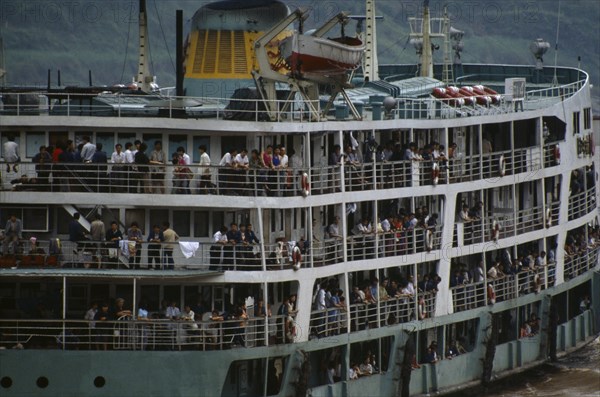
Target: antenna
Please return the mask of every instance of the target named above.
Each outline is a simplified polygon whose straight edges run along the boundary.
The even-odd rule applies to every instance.
[[[555,54],[554,65],[554,73],[552,83],[553,87],[558,85],[557,72],[557,58],[558,52],[559,46],[558,48],[559,35],[560,21],[561,5],[561,1],[559,0],[558,5],[557,25],[556,34]]]

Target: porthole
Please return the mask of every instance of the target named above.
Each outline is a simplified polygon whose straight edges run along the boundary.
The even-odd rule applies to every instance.
[[[105,378],[102,376],[97,376],[94,380],[94,385],[98,388],[103,388],[106,382]]]
[[[4,376],[0,381],[0,386],[3,388],[7,389],[11,387],[12,385],[12,380],[10,377]]]
[[[47,378],[43,376],[38,378],[36,383],[39,388],[45,388],[47,387],[49,383],[48,378]]]

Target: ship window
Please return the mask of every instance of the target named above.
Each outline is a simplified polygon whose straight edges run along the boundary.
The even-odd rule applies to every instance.
[[[116,284],[115,295],[116,293],[115,298],[123,298],[125,301],[125,307],[129,309],[133,307],[133,285],[131,284]]]
[[[94,385],[98,388],[103,388],[106,382],[105,378],[101,376],[97,376],[94,380]]]
[[[157,225],[162,226],[162,222],[169,221],[169,215],[168,210],[164,209],[151,209],[149,213],[149,223],[151,228],[153,225]]]
[[[173,212],[173,229],[177,232],[179,236],[184,237],[190,237],[190,227],[191,221],[189,211],[185,210],[177,210]]]
[[[131,142],[133,144],[137,138],[135,134],[129,133],[119,133],[117,142],[122,144],[123,146],[123,150],[125,150],[125,145],[127,142]]]
[[[209,223],[209,211],[194,211],[194,237],[209,237],[209,231],[208,227]]]
[[[2,283],[0,286],[0,295],[3,299],[0,299],[0,310],[5,311],[11,311],[15,309],[15,301],[16,287],[14,283]]]
[[[580,133],[580,113],[578,110],[577,112],[573,112],[573,117],[572,121],[573,125],[573,134],[576,134]]]
[[[68,291],[67,298],[67,307],[69,311],[84,311],[87,309],[88,299],[88,289],[86,285],[69,285],[67,291]]]
[[[21,219],[23,226],[23,231],[28,232],[48,232],[48,208],[44,207],[27,207],[23,208],[5,207],[0,207],[0,219],[7,220],[10,215],[14,214],[19,219]]]
[[[95,143],[101,143],[103,147],[102,150],[106,153],[109,160],[111,156],[114,151],[115,141],[115,134],[113,133],[97,133],[96,135],[96,139]]]
[[[591,112],[591,108],[585,108],[584,111],[584,130],[588,130],[591,129],[592,121]]]
[[[146,301],[148,307],[147,309],[151,312],[157,312],[160,308],[159,303],[160,295],[159,297],[160,285],[141,285],[140,291],[141,299]]]
[[[26,157],[31,158],[35,156],[39,151],[39,147],[42,145],[46,145],[46,137],[44,132],[28,132],[26,138]]]
[[[56,147],[58,142],[60,141],[65,144],[68,138],[68,132],[64,131],[59,131],[61,132],[49,132],[49,145]]]
[[[47,377],[42,376],[37,379],[36,383],[39,388],[45,388],[48,386],[49,382]]]
[[[177,302],[177,306],[179,307],[180,305],[181,295],[180,286],[178,285],[167,285],[163,287],[163,300],[166,300],[168,304],[174,301]]]
[[[193,153],[188,153],[192,157],[193,161],[198,162],[200,158],[200,154],[198,149],[200,145],[205,145],[207,149],[207,155],[208,153],[210,157],[211,156],[210,147],[210,137],[200,136],[194,136],[193,141],[193,150],[190,151]]]
[[[108,299],[110,295],[109,290],[109,285],[105,284],[92,284],[90,288],[90,298],[91,302],[100,302],[104,301]]]
[[[225,219],[224,212],[222,211],[216,211],[212,213],[212,232],[214,233],[220,229],[225,223]]]
[[[0,385],[4,388],[6,389],[11,387],[12,385],[12,379],[9,377],[3,377],[0,381]]]
[[[169,142],[168,151],[167,155],[170,156],[175,153],[176,153],[178,147],[183,147],[185,151],[185,153],[189,154],[189,152],[187,146],[187,136],[185,135],[169,135]]]
[[[125,214],[125,226],[126,230],[124,232],[125,234],[127,230],[131,226],[132,222],[137,222],[139,226],[143,233],[145,233],[145,209],[126,209]]]

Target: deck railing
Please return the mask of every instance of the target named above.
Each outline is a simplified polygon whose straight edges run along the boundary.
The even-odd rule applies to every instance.
[[[588,246],[585,251],[570,255],[565,253],[565,258],[564,277],[568,280],[576,277],[595,267],[598,263],[598,259],[600,248],[600,243],[597,243],[593,246]]]
[[[160,319],[133,319],[127,316],[116,321],[52,320],[0,320],[0,332],[3,336],[2,341],[3,346],[10,347],[20,344],[25,348],[52,348],[78,350],[220,350],[238,347],[254,347],[284,343],[284,333],[288,332],[291,338],[290,327],[295,327],[295,323],[284,324],[288,317],[279,315],[270,317],[251,317],[247,319],[235,319],[199,321]],[[287,338],[288,343],[294,339]]]
[[[34,244],[29,240],[20,240],[15,244],[7,240],[1,247],[6,254],[0,257],[0,268],[77,268],[100,269],[161,270],[238,271],[273,270],[326,266],[344,262],[343,240],[339,238],[329,238],[322,241],[314,241],[310,243],[302,241],[282,241],[260,244],[256,242],[220,244],[187,240],[183,239],[176,243],[153,243],[145,241],[138,243],[124,239],[114,242],[88,240],[76,242],[53,239],[49,240],[37,239]],[[434,229],[417,229],[364,236],[348,236],[348,260],[374,259],[393,256],[399,256],[440,249],[442,225]],[[297,245],[300,250],[300,256],[294,255],[293,250]]]
[[[462,311],[484,306],[486,305],[486,287],[485,282],[481,281],[482,282],[469,283],[449,288],[452,292],[454,311]]]
[[[591,186],[587,191],[582,191],[576,194],[571,195],[569,198],[568,217],[569,221],[576,219],[589,213],[597,209],[596,198],[596,193],[595,186]]]
[[[406,295],[399,295],[375,302],[350,304],[345,307],[333,307],[311,311],[311,334],[321,337],[337,335],[347,332],[347,325],[349,319],[351,332],[360,331],[368,329],[397,324],[434,317],[437,293],[433,291],[418,292],[417,297]]]
[[[256,99],[197,97],[151,96],[106,92],[98,94],[58,93],[49,93],[42,89],[37,91],[24,93],[14,92],[0,92],[0,113],[10,115],[46,115],[74,117],[82,116],[115,117],[208,118],[222,120],[268,121],[262,102]],[[431,119],[454,118],[479,115],[504,114],[538,109],[571,97],[585,84],[585,79],[569,84],[526,92],[524,100],[516,103],[502,95],[498,103],[486,106],[474,104],[470,105],[456,106],[454,99],[420,98],[397,98],[396,106],[388,112],[387,117],[406,119]],[[322,104],[318,101],[308,101],[294,97],[290,100],[276,100],[278,109],[289,109],[278,113],[275,121],[313,122],[317,119],[308,109],[309,105],[321,113]],[[345,112],[337,112],[335,119],[345,119],[351,116]],[[332,114],[329,119],[334,119]]]
[[[219,195],[228,196],[259,196],[280,197],[318,195],[341,192],[343,180],[346,192],[365,190],[377,190],[467,182],[522,173],[534,173],[542,167],[541,149],[536,147],[480,155],[462,156],[447,160],[399,161],[345,165],[343,175],[341,166],[329,166],[306,168],[238,168],[192,164],[184,166],[171,164],[157,165],[99,163],[52,163],[36,164],[29,162],[18,163],[16,172],[10,168],[8,172],[2,174],[2,188],[18,191],[113,193]],[[0,163],[0,167],[6,168],[6,163]]]

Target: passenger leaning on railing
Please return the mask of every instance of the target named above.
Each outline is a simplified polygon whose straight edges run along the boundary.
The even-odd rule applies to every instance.
[[[18,250],[19,240],[22,239],[22,221],[17,218],[15,214],[11,214],[6,224],[4,231],[4,237],[2,247],[2,252],[4,255],[11,254],[16,254]]]
[[[11,163],[12,165],[12,169],[16,174],[18,171],[18,164],[21,160],[19,156],[19,147],[15,140],[14,136],[10,135],[7,137],[7,141],[3,145],[3,156],[6,163],[6,169],[7,175],[11,170]]]

